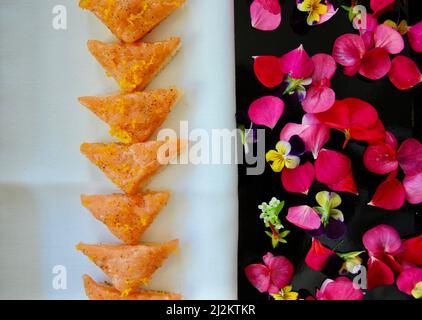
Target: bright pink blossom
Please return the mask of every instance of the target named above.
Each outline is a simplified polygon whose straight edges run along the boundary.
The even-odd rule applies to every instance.
[[[395,0],[371,0],[370,3],[370,7],[374,12],[374,13],[378,15],[378,14],[391,10],[395,2]]]
[[[397,279],[397,286],[399,290],[409,295],[412,295],[416,297],[414,298],[420,298],[420,292],[416,292],[414,291],[417,287],[417,286],[422,284],[422,268],[408,268],[401,273]]]
[[[289,192],[307,194],[313,182],[315,175],[313,165],[309,162],[299,166],[294,169],[287,169],[282,171],[282,183],[285,190]]]
[[[374,32],[368,32],[362,35],[346,34],[339,37],[335,42],[333,49],[333,58],[340,64],[345,67],[344,73],[349,76],[353,76],[357,73],[372,80],[377,80],[387,75],[391,67],[391,62],[389,54],[399,54],[404,48],[404,42],[402,36],[394,29],[389,26],[383,24],[377,26]]]
[[[317,181],[327,185],[332,191],[349,192],[355,194],[357,193],[357,187],[353,178],[352,165],[351,160],[345,155],[336,151],[322,149],[315,163],[315,172]]]
[[[280,98],[273,96],[265,96],[253,102],[250,107],[248,113],[251,121],[256,124],[265,126],[271,129],[273,129],[281,117],[284,111],[284,102]]]
[[[418,84],[422,81],[422,75],[416,63],[411,59],[405,56],[398,56],[393,59],[391,68],[389,72],[389,78],[392,83],[400,90],[406,90],[410,89]]]
[[[400,256],[400,259],[408,263],[410,263],[416,265],[421,265],[422,267],[422,235],[404,241],[403,244],[402,252]]]
[[[310,78],[314,71],[314,64],[312,60],[308,55],[301,44],[298,48],[291,51],[282,56],[280,62],[281,71],[285,74],[289,74],[291,78],[298,79],[303,79]]]
[[[294,268],[291,262],[285,256],[273,256],[271,253],[267,253],[263,258],[264,264],[253,264],[246,267],[245,270],[246,276],[253,286],[261,292],[278,293],[281,289],[290,284],[294,273]]]
[[[325,268],[328,258],[335,254],[335,252],[334,251],[330,249],[325,247],[320,241],[314,238],[313,237],[311,247],[305,259],[306,265],[310,268],[317,271],[321,271]]]
[[[379,259],[373,256],[371,256],[368,261],[367,282],[367,289],[372,290],[380,286],[393,285],[395,277],[393,272],[389,266]]]
[[[319,228],[321,224],[321,219],[317,212],[312,208],[308,206],[299,206],[295,207],[289,207],[288,214],[286,218],[289,222],[305,230],[315,230]]]
[[[312,153],[315,159],[318,158],[319,153],[323,146],[329,141],[330,137],[330,132],[327,126],[323,124],[301,124],[289,123],[285,125],[280,134],[280,141],[288,141],[292,136],[297,135],[304,141],[305,145],[307,151]]]
[[[332,107],[335,102],[336,94],[330,87],[331,85],[330,81],[335,74],[337,68],[335,60],[329,54],[315,54],[312,58],[315,68],[312,77],[312,82],[311,87],[307,89],[306,98],[302,101],[302,105],[305,112],[310,113],[317,113],[326,111]]]
[[[417,52],[422,52],[422,21],[420,21],[420,22],[413,26],[408,27],[408,33],[407,33],[410,45],[413,50]]]
[[[375,193],[369,205],[370,205],[387,210],[397,210],[401,208],[404,204],[406,200],[406,193],[404,188],[401,182],[396,178],[396,174],[394,173],[388,177],[387,180],[380,184]]]
[[[353,282],[349,279],[345,277],[340,277],[335,280],[328,279],[323,283],[321,287],[316,293],[316,299],[319,300],[363,300],[363,293],[361,289],[356,287]]]
[[[253,27],[260,30],[265,31],[270,31],[274,30],[278,28],[281,22],[281,8],[280,4],[278,0],[254,0],[250,7],[251,22]]]

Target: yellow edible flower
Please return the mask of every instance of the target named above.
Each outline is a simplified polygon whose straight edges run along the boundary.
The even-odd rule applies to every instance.
[[[281,172],[285,166],[287,169],[293,169],[297,167],[300,163],[300,158],[296,156],[288,155],[291,151],[291,144],[285,141],[279,141],[276,146],[276,150],[270,150],[266,155],[266,160],[270,163],[271,167],[274,172]]]
[[[280,290],[281,291],[277,294],[271,294],[271,295],[274,299],[275,300],[298,300],[299,295],[297,292],[293,292],[292,290],[292,286],[290,285],[291,286],[287,286]]]
[[[307,23],[307,24],[312,26],[313,25],[320,21],[320,17],[328,12],[328,6],[322,3],[321,4],[322,0],[303,0],[303,2],[299,3],[297,6],[298,9],[303,12],[308,12]]]

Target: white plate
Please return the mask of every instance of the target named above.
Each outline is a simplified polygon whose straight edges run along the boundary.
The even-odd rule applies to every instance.
[[[104,72],[87,50],[85,42],[89,39],[112,40],[110,33],[91,13],[79,9],[76,0],[1,0],[0,5],[0,92],[1,96],[0,139],[0,299],[85,299],[81,278],[85,272],[98,280],[106,280],[102,272],[73,247],[77,242],[117,242],[103,225],[92,218],[79,202],[80,193],[101,193],[119,191],[79,153],[80,142],[109,141],[107,127],[91,113],[78,104],[76,98],[83,95],[109,94],[117,91],[117,84],[105,77]],[[159,174],[148,187],[153,190],[170,189],[173,193],[171,201],[145,235],[145,241],[164,241],[176,238],[181,239],[181,250],[169,259],[155,274],[149,288],[179,292],[189,299],[236,299],[237,233],[237,169],[235,165],[174,165]],[[166,122],[165,127],[178,129],[180,120],[189,120],[189,128],[235,128],[233,15],[232,0],[191,0],[183,7],[147,36],[147,40],[159,40],[174,35],[182,36],[183,43],[182,50],[149,87],[165,87],[174,84],[185,90],[185,96]],[[53,6],[63,4],[67,9],[68,30],[55,30],[52,26]],[[58,264],[67,269],[67,290],[53,289],[53,268]]]

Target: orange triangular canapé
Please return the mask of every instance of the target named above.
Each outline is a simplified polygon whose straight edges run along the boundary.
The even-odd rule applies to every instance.
[[[102,170],[108,178],[126,193],[131,194],[136,194],[139,190],[148,180],[173,159],[185,148],[186,142],[182,140],[170,140],[166,141],[152,141],[130,145],[119,143],[111,143],[107,144],[101,143],[85,143],[81,145],[81,151],[88,159]]]
[[[143,290],[135,291],[132,293],[122,295],[122,293],[116,289],[109,285],[97,283],[97,282],[87,275],[83,276],[85,290],[87,297],[91,300],[181,300],[182,298],[179,294],[157,291],[147,291]]]
[[[88,47],[91,52],[106,71],[108,75],[112,76],[118,83],[123,92],[131,92],[144,89],[149,83],[170,60],[175,55],[179,48],[181,43],[180,38],[174,37],[165,41],[157,42],[137,42],[132,44],[118,43],[105,43],[95,40],[88,41]]]
[[[81,0],[79,4],[81,8],[89,10],[95,14],[111,31],[115,36],[125,42],[133,42],[140,39],[176,10],[183,5],[186,0]]]
[[[104,223],[115,236],[127,244],[139,244],[140,238],[145,231],[150,225],[161,210],[167,203],[170,196],[170,192],[156,192],[154,193],[142,193],[134,195],[117,194],[105,195],[81,195],[81,201],[83,206],[89,210],[95,218]]]
[[[172,109],[180,98],[182,94],[175,86],[169,89],[160,89],[102,97],[80,97],[79,102],[88,108],[111,127],[110,134],[125,143],[132,143],[143,142],[149,139],[163,123]]]
[[[77,249],[81,251],[102,270],[108,277],[113,286],[124,295],[128,295],[138,290],[143,285],[147,285],[152,275],[162,264],[167,257],[177,249],[178,245],[178,240],[174,240],[169,242],[161,244],[145,244],[132,246],[130,245],[104,244],[85,244],[81,243],[77,245]]]

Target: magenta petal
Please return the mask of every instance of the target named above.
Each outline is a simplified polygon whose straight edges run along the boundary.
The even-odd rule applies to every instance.
[[[391,82],[400,90],[406,90],[410,89],[418,84],[422,81],[422,76],[420,71],[416,63],[411,59],[405,56],[398,56],[393,59],[391,68],[389,72],[389,77]]]
[[[363,300],[363,293],[361,289],[355,286],[353,282],[349,279],[345,277],[339,277],[334,281],[329,279],[325,281],[321,287],[321,289],[317,291],[317,297],[316,295],[317,300]]]
[[[388,131],[386,131],[386,136],[385,143],[386,143],[391,146],[394,150],[397,150],[398,148],[398,144],[397,139],[394,135],[394,134]]]
[[[307,194],[313,182],[315,176],[314,171],[313,165],[309,162],[301,165],[294,169],[287,169],[282,171],[282,183],[285,190],[289,192]]]
[[[379,48],[383,48],[387,52],[391,54],[397,54],[404,50],[404,42],[402,37],[398,31],[391,27],[385,24],[380,24],[376,29],[374,35],[375,47]]]
[[[415,289],[416,285],[420,282],[422,282],[422,268],[409,268],[400,273],[400,274],[397,279],[397,286],[399,290],[409,295],[412,295],[412,291]]]
[[[360,28],[359,31],[361,35],[368,33],[373,33],[378,25],[378,23],[377,19],[373,14],[367,13],[366,16],[366,26],[362,25],[359,26],[366,27],[365,29]],[[354,21],[355,23],[358,21],[359,17],[355,17]]]
[[[286,217],[289,222],[303,229],[308,230],[315,230],[319,228],[321,224],[321,219],[317,212],[312,208],[308,206],[298,206],[289,208],[287,217]]]
[[[366,50],[365,45],[362,39],[359,35],[351,34],[345,34],[336,39],[333,49],[333,53],[332,55],[336,62],[343,66],[348,67],[356,66],[360,64],[360,62],[364,55]]]
[[[397,159],[397,155],[395,149],[386,143],[379,143],[381,144],[371,145],[365,150],[363,158],[365,167],[370,171],[377,174],[386,174],[391,172],[397,169],[399,164]]]
[[[259,99],[253,102],[250,107],[248,113],[250,118],[252,122],[256,124],[265,126],[269,128],[273,129],[281,117],[284,111],[284,102],[280,98],[272,96],[267,96]]]
[[[397,157],[400,165],[406,175],[414,175],[422,172],[422,144],[416,139],[411,138],[405,140],[402,144],[398,151]]]
[[[404,204],[406,199],[406,195],[405,190],[402,184],[398,179],[394,178],[395,179],[388,179],[380,184],[376,191],[376,192],[369,204],[370,205],[387,210],[396,210],[401,208]]]
[[[389,56],[387,52],[382,48],[375,48],[366,53],[362,61],[359,71],[360,74],[365,77],[372,80],[376,80],[380,79],[386,75],[389,71],[391,67],[391,61]]]
[[[364,41],[365,47],[367,51],[368,51],[373,48],[375,44],[374,37],[374,33],[372,32],[366,32],[361,36],[363,41]]]
[[[271,281],[274,286],[278,288],[277,292],[283,288],[291,283],[294,272],[294,268],[292,264],[286,257],[282,256],[277,256],[270,258],[267,265],[270,270]]]
[[[345,155],[336,151],[328,150],[324,149],[321,150],[317,159],[315,163],[315,168],[316,178],[320,183],[329,184],[335,184],[339,182],[349,175],[352,169],[351,160]]]
[[[413,26],[409,27],[407,35],[408,35],[409,42],[412,49],[417,52],[422,52],[422,21],[420,21],[420,22]]]
[[[370,8],[375,12],[373,13],[378,13],[386,9],[394,4],[395,0],[371,0],[370,3]]]
[[[305,112],[310,113],[317,113],[324,112],[330,109],[334,105],[336,97],[334,90],[328,87],[324,86],[311,86],[307,91],[306,98],[302,101],[302,105]]]
[[[320,151],[329,140],[330,138],[330,131],[328,127],[322,124],[315,124],[309,126],[301,136],[305,143],[306,150],[310,151],[313,155],[314,159],[317,159]]]
[[[346,68],[345,66],[343,71],[344,75],[351,77],[355,76],[359,71],[360,67],[360,62],[359,64],[347,67]]]
[[[317,54],[315,55],[311,58],[313,62],[315,67],[314,72],[312,76],[313,82],[320,82],[326,79],[331,80],[335,74],[337,69],[336,61],[335,61],[333,57],[327,54]]]
[[[280,4],[278,0],[254,0],[250,7],[250,11],[252,26],[257,29],[264,31],[270,31],[274,30],[280,26],[281,20],[281,8]]]
[[[370,257],[368,261],[367,282],[367,289],[372,290],[380,286],[389,285],[393,284],[395,279],[393,271],[383,262],[375,257]]]
[[[283,128],[280,133],[280,141],[289,141],[290,139],[293,135],[297,135],[301,136],[302,134],[308,127],[307,125],[298,124],[294,123],[287,123]]]
[[[403,251],[400,256],[400,260],[410,264],[421,265],[422,267],[422,235],[404,241],[403,244]]]
[[[254,71],[256,76],[261,83],[265,86],[269,88],[273,88],[281,84],[284,78],[284,75],[281,70],[280,65],[280,58],[273,56],[259,56],[254,59]]]
[[[402,242],[400,236],[396,230],[392,227],[388,225],[382,224],[367,231],[364,235],[362,240],[365,247],[368,251],[369,255],[378,256],[382,255],[385,253],[393,255],[397,254],[400,250],[402,246]]]
[[[306,265],[310,268],[317,271],[321,271],[325,268],[327,260],[329,257],[335,254],[335,252],[323,246],[321,242],[314,238],[313,237],[311,247],[305,259]]]
[[[286,54],[281,58],[280,63],[281,69],[284,74],[290,74],[291,77],[295,79],[305,79],[311,77],[314,70],[314,64],[312,60],[308,55],[301,44],[298,48],[291,51]]]
[[[358,191],[356,183],[354,179],[353,174],[351,171],[347,176],[338,182],[333,184],[327,184],[327,186],[330,190],[334,191],[343,192],[348,192],[353,194],[358,195]]]
[[[422,203],[422,171],[421,173],[414,175],[408,175],[404,178],[403,185],[405,190],[406,196],[407,201],[412,204],[418,204]]]
[[[265,266],[261,264],[253,264],[251,265],[250,265],[245,268],[245,272],[246,276],[253,286],[257,289],[262,293],[267,292],[270,285],[270,269]]]

